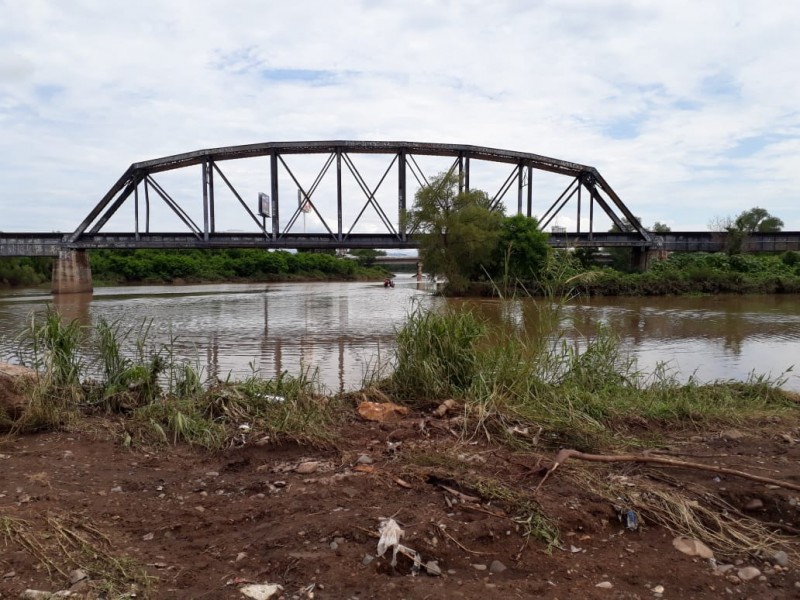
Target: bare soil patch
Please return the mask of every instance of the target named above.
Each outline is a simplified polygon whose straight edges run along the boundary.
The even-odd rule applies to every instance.
[[[557,449],[544,447],[538,453],[516,452],[483,437],[467,440],[453,432],[447,420],[410,414],[391,424],[364,422],[354,413],[334,447],[315,449],[288,441],[259,443],[257,437],[245,438],[242,446],[211,454],[188,447],[125,447],[118,423],[88,420],[78,430],[8,438],[0,444],[0,524],[0,588],[0,598],[17,598],[27,589],[56,591],[70,588],[69,571],[81,565],[89,579],[76,585],[77,598],[118,597],[100,592],[110,571],[64,543],[55,526],[79,536],[103,554],[124,561],[125,573],[142,572],[153,578],[137,592],[137,598],[245,598],[239,588],[248,582],[280,584],[283,598],[537,598],[560,599],[743,598],[778,599],[800,597],[796,546],[800,524],[799,493],[725,475],[653,465],[566,463],[550,476],[536,495],[534,491]],[[676,534],[638,510],[636,531],[626,528],[625,511],[634,505],[622,498],[616,506],[589,482],[619,484],[633,496],[645,489],[667,489],[684,494],[718,511],[733,510],[744,520],[763,523],[789,541],[788,566],[775,568],[771,552],[729,554],[712,544],[717,564],[735,565],[724,574],[706,559],[685,555],[672,546]],[[800,431],[793,421],[774,419],[723,432],[661,432],[664,447],[676,455],[800,484]],[[387,557],[375,557],[381,519],[393,517],[405,531],[403,543],[440,567],[440,576],[409,574],[410,563],[402,559],[394,569]],[[558,528],[559,538],[549,549],[542,539],[526,535],[529,525],[519,511],[525,498]],[[761,574],[746,582],[732,576],[745,566],[757,567]],[[18,527],[16,536],[8,533],[9,523]]]

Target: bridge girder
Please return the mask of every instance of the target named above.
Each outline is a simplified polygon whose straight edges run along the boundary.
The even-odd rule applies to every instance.
[[[315,213],[327,231],[327,236],[318,240],[322,247],[350,247],[348,240],[357,241],[353,230],[366,209],[372,206],[386,229],[382,247],[413,247],[412,232],[404,230],[402,215],[407,205],[407,172],[421,185],[428,183],[414,156],[437,156],[454,158],[450,171],[458,170],[462,188],[468,189],[475,180],[470,178],[471,165],[475,160],[512,165],[511,172],[493,198],[494,205],[498,206],[516,182],[518,213],[533,216],[532,174],[534,170],[549,172],[565,176],[569,182],[563,193],[543,214],[540,225],[545,228],[571,199],[577,195],[578,234],[580,232],[582,192],[588,194],[589,210],[589,236],[593,234],[595,203],[619,229],[632,228],[636,241],[651,243],[651,234],[645,230],[612,188],[594,167],[530,153],[467,145],[424,143],[397,141],[337,141],[272,142],[201,150],[135,163],[128,168],[74,231],[65,238],[65,243],[75,248],[92,243],[117,211],[133,197],[135,220],[133,233],[140,242],[150,234],[149,206],[152,197],[160,199],[174,212],[190,233],[206,246],[210,246],[215,234],[215,187],[218,179],[231,191],[263,237],[263,247],[285,247],[296,236],[290,231],[301,213],[301,206],[294,210],[286,226],[281,228],[279,210],[281,192],[278,179],[281,169],[288,173],[305,200],[306,207]],[[254,157],[270,157],[270,186],[269,227],[265,219],[259,220],[222,170],[220,163]],[[184,209],[154,178],[154,174],[199,166],[201,170],[203,214],[202,225],[194,221]],[[314,203],[313,193],[334,163],[337,177],[337,224],[329,224],[322,216]],[[304,188],[282,156],[301,154],[328,154],[325,164],[312,184]],[[343,220],[342,173],[345,169],[354,177],[366,199],[355,221],[346,229]],[[375,188],[369,186],[351,159],[350,154],[371,154],[391,157],[389,166]],[[375,195],[392,167],[397,169],[397,205],[387,211],[376,199]],[[145,203],[144,232],[140,226],[141,195]],[[396,213],[398,227],[392,224]]]

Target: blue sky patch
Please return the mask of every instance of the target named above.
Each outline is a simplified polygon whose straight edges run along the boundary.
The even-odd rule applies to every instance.
[[[718,98],[723,97],[740,98],[741,94],[741,85],[736,81],[734,77],[727,73],[721,72],[703,78],[700,83],[700,90],[703,95],[708,95]]]
[[[637,138],[640,134],[642,125],[646,122],[646,118],[644,114],[638,114],[630,116],[621,117],[605,123],[602,130],[604,136],[620,140]]]
[[[724,154],[727,158],[736,159],[751,157],[770,145],[788,138],[791,136],[771,134],[755,136],[738,139],[736,145],[725,152]]]
[[[35,86],[34,91],[36,95],[37,99],[47,102],[52,100],[64,92],[64,88],[58,85],[44,84]]]
[[[332,83],[337,75],[335,71],[306,69],[265,69],[261,71],[261,77],[266,80],[274,82],[301,83],[308,83],[316,85],[323,85]]]

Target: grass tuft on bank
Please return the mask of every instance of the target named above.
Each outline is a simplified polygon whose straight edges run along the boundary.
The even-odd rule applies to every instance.
[[[473,435],[487,435],[525,446],[526,440],[514,432],[542,428],[545,438],[583,450],[591,450],[630,442],[634,435],[645,435],[662,427],[702,428],[796,411],[798,404],[778,387],[782,381],[753,375],[745,382],[699,382],[693,377],[686,383],[679,382],[664,364],[648,375],[637,370],[636,363],[622,352],[614,333],[602,327],[580,347],[572,345],[557,331],[527,331],[511,318],[499,325],[491,325],[466,307],[435,312],[416,310],[398,332],[395,371],[384,383],[384,392],[424,410],[451,398],[464,401],[465,429]],[[555,310],[550,303],[542,302],[540,310]]]
[[[124,443],[185,443],[212,450],[242,443],[245,437],[257,435],[263,443],[289,438],[311,444],[329,444],[335,438],[334,425],[342,416],[338,400],[326,397],[322,392],[315,373],[307,370],[297,375],[283,373],[270,380],[254,375],[242,381],[207,379],[196,366],[175,356],[171,344],[156,346],[149,343],[148,336],[152,323],[148,321],[128,328],[101,320],[93,330],[79,325],[76,321],[65,323],[55,309],[49,308],[43,315],[32,314],[26,328],[17,336],[17,355],[22,364],[31,368],[36,376],[18,381],[17,392],[28,399],[13,417],[4,412],[0,428],[11,433],[33,433],[38,431],[69,429],[83,416],[114,415],[122,417]]]

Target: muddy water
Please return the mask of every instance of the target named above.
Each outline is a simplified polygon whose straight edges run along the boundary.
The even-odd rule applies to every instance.
[[[92,296],[70,295],[54,298],[45,290],[20,290],[0,292],[0,360],[14,361],[14,337],[32,311],[42,311],[51,302],[66,317],[88,325],[102,318],[133,326],[152,319],[148,339],[149,344],[167,344],[176,355],[192,360],[207,375],[242,377],[256,371],[267,378],[285,370],[295,374],[303,368],[317,369],[322,383],[331,391],[357,388],[374,367],[389,358],[396,328],[415,305],[427,308],[443,303],[408,275],[401,275],[395,288],[386,290],[380,283],[360,282],[124,287],[99,288]],[[600,322],[608,326],[620,337],[624,348],[636,358],[641,370],[649,371],[662,361],[683,380],[694,374],[699,380],[745,379],[749,373],[780,375],[800,361],[800,298],[792,296],[729,296],[700,298],[618,298],[583,300],[563,307],[560,321],[567,338],[579,345],[594,334]],[[470,302],[491,319],[510,309],[494,299]],[[524,319],[535,318],[536,312],[521,303],[512,308]],[[800,380],[790,372],[785,387],[800,391]]]

